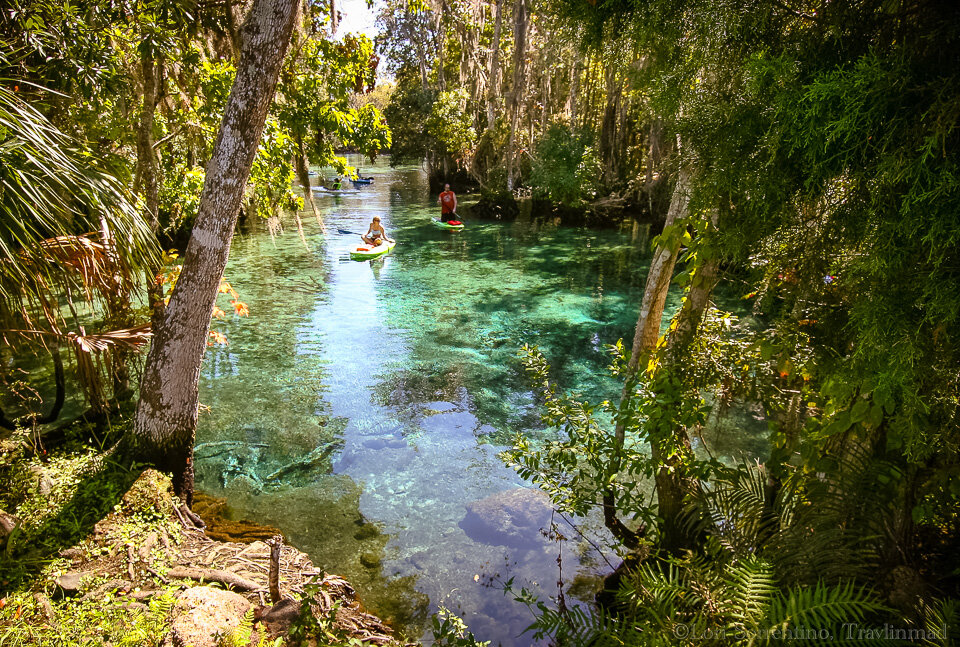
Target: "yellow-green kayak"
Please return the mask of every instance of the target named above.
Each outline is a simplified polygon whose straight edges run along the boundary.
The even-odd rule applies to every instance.
[[[364,243],[350,250],[350,255],[353,260],[367,260],[379,257],[391,251],[396,246],[396,241],[386,241],[375,247]]]

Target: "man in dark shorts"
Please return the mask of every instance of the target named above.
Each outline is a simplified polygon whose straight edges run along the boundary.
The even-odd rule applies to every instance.
[[[439,194],[438,203],[441,207],[441,222],[446,222],[459,219],[456,214],[457,200],[455,193],[450,188],[450,184],[445,184],[443,192]]]

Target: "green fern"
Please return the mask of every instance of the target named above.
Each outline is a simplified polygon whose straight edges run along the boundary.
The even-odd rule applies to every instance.
[[[121,636],[120,645],[125,645],[141,647],[145,645],[158,644],[166,633],[166,627],[175,603],[175,599],[172,593],[168,591],[153,596],[146,611],[137,615],[128,630]]]
[[[822,583],[809,587],[798,587],[778,596],[769,607],[765,620],[769,633],[786,631],[791,628],[810,628],[830,632],[832,644],[842,643],[846,640],[843,628],[847,625],[867,626],[865,619],[886,610],[870,589],[849,583],[831,586]],[[864,645],[868,642],[851,638],[848,641]],[[878,640],[875,644],[890,644],[890,641]]]
[[[756,634],[764,619],[772,601],[777,594],[772,566],[761,560],[753,558],[740,564],[728,566],[726,573],[726,584],[728,588],[729,616],[733,620],[732,625],[749,633]]]
[[[243,616],[237,626],[229,632],[220,635],[218,639],[218,647],[250,647],[255,622],[254,617],[254,611],[251,609]],[[255,647],[280,647],[284,644],[282,638],[277,638],[273,640],[269,640],[266,633],[261,633]]]

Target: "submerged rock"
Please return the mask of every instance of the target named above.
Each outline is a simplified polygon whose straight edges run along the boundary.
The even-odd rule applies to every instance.
[[[377,537],[381,534],[379,529],[375,524],[358,520],[359,529],[353,535],[356,540],[360,541],[370,539]]]
[[[364,567],[372,569],[380,567],[381,559],[377,553],[371,551],[368,551],[360,554],[359,560]]]
[[[549,525],[553,509],[548,496],[539,489],[529,488],[519,488],[497,493],[467,504],[467,513],[459,525],[471,539],[487,544],[499,544],[517,547],[529,547],[537,543],[540,529]]]

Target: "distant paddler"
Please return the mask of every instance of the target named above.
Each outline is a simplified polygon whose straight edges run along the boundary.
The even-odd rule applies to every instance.
[[[453,220],[458,221],[459,219],[456,213],[457,203],[457,198],[455,193],[451,189],[448,183],[444,185],[444,191],[439,194],[438,203],[441,207],[441,217],[440,221],[444,223]]]

